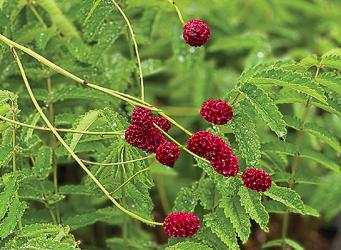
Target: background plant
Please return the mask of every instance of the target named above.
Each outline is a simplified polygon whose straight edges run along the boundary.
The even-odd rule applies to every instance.
[[[238,178],[227,179],[217,175],[209,165],[183,152],[174,169],[162,167],[150,157],[126,144],[120,135],[128,126],[127,118],[132,106],[122,100],[81,85],[52,70],[21,51],[16,49],[36,98],[52,125],[65,130],[60,132],[68,145],[88,166],[91,172],[100,182],[126,208],[145,219],[160,221],[171,211],[194,211],[202,218],[202,228],[197,235],[182,242],[170,238],[168,244],[160,227],[147,227],[114,207],[50,132],[36,129],[46,126],[31,102],[12,52],[5,43],[1,43],[1,140],[0,161],[2,178],[0,200],[0,234],[2,247],[12,249],[27,248],[75,249],[78,245],[82,248],[151,249],[166,247],[173,249],[227,249],[238,249],[243,241],[246,247],[255,244],[269,246],[300,248],[291,238],[312,250],[316,242],[288,230],[289,213],[306,215],[304,225],[324,225],[339,213],[340,115],[341,55],[340,48],[340,4],[336,1],[210,1],[181,1],[177,3],[185,19],[199,18],[207,21],[211,25],[212,37],[207,47],[196,49],[187,46],[180,37],[182,26],[175,11],[169,1],[146,1],[133,0],[118,2],[131,21],[140,49],[145,86],[146,100],[193,132],[209,127],[199,118],[198,108],[205,99],[224,98],[232,104],[235,115],[230,125],[209,128],[228,140],[240,160],[241,169],[248,167],[264,168],[272,174],[272,178],[277,184],[263,195],[244,189]],[[1,34],[33,50],[74,75],[100,86],[137,97],[141,96],[140,77],[130,33],[122,16],[112,1],[6,1],[0,1],[0,20]],[[188,136],[180,129],[173,129],[171,135],[183,144]],[[254,220],[264,232],[271,228],[269,235],[264,235],[253,222]],[[10,121],[19,121],[32,127],[17,125]],[[322,211],[322,219],[311,219]],[[323,240],[316,247],[325,247]]]

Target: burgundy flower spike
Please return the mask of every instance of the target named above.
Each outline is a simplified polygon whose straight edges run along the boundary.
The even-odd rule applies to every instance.
[[[247,168],[249,169],[245,169],[242,175],[242,179],[244,183],[247,188],[255,190],[259,192],[263,192],[270,188],[271,187],[272,181],[268,173],[263,170],[258,169],[254,168]]]
[[[231,107],[226,101],[222,100],[208,100],[202,104],[200,112],[201,116],[206,120],[214,124],[221,125],[225,124],[231,120],[233,116],[232,108]]]
[[[169,142],[165,142],[162,144],[160,144],[156,151],[156,158],[161,164],[173,167],[173,166],[178,158],[180,153],[180,151],[178,147],[175,143]]]
[[[183,29],[183,38],[185,39],[186,43],[190,45],[190,46],[199,47],[205,44],[209,40],[210,34],[210,30],[207,24],[204,22],[200,20],[190,20],[190,21],[186,23]]]
[[[199,218],[195,215],[193,213],[179,212],[174,212],[176,213],[172,213],[165,218],[163,225],[164,230],[166,234],[170,237],[187,237],[192,236],[199,230],[200,226]]]
[[[168,132],[171,128],[171,124],[167,119],[163,117],[158,116],[153,118],[153,123],[154,123],[162,129],[163,131]]]

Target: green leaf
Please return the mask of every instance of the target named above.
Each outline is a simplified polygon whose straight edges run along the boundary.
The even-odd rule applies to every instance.
[[[230,221],[226,218],[222,209],[218,209],[216,212],[204,215],[204,221],[206,224],[212,231],[214,233],[225,243],[229,250],[230,249],[239,249],[239,247],[235,232],[233,227]]]
[[[329,51],[323,55],[319,66],[324,67],[334,68],[340,70],[341,68],[341,50],[340,48],[336,48]]]
[[[50,173],[52,169],[52,150],[50,147],[46,146],[43,146],[39,149],[35,164],[33,169],[35,174],[39,179],[43,179],[47,178]]]
[[[249,81],[252,83],[263,85],[275,85],[285,87],[302,92],[315,98],[323,103],[326,103],[326,98],[323,93],[323,89],[322,89],[316,84],[312,78],[297,72],[286,70],[274,69],[269,70],[257,73],[255,77]]]
[[[263,244],[262,247],[262,249],[273,247],[279,247],[283,246],[283,243],[291,247],[295,250],[303,250],[305,249],[296,242],[290,239],[286,238],[283,241],[282,239],[276,240],[272,240]]]
[[[270,128],[272,130],[280,137],[285,136],[287,132],[285,123],[282,115],[279,111],[273,100],[267,95],[265,91],[251,84],[246,83],[241,86],[240,90],[243,94],[251,103],[257,112],[267,124]]]
[[[214,182],[210,179],[204,179],[199,182],[198,191],[200,199],[200,203],[205,209],[210,210],[214,207],[215,200],[214,199],[214,195],[216,191]]]
[[[318,152],[305,148],[304,148],[299,151],[297,149],[295,145],[289,143],[281,142],[278,142],[274,143],[269,143],[262,145],[264,151],[283,153],[284,154],[294,156],[300,156],[300,157],[309,159],[315,161],[319,163],[325,167],[335,172],[339,173],[340,169],[339,165],[332,160],[328,158],[324,155]]]
[[[0,168],[8,164],[12,158],[12,151],[13,151],[12,147],[5,145],[0,145]]]
[[[282,203],[288,207],[298,211],[299,213],[304,214],[305,214],[305,210],[303,202],[301,198],[298,193],[293,190],[289,188],[277,186],[277,185],[273,183],[270,189],[264,192],[264,194],[274,200],[278,201]]]
[[[243,186],[241,186],[238,193],[239,194],[241,203],[249,215],[251,219],[255,220],[260,226],[264,231],[268,232],[269,230],[267,226],[269,221],[269,216],[265,208],[261,202],[261,195],[260,193],[253,190],[248,189]]]
[[[97,210],[85,213],[79,213],[75,215],[68,216],[68,217],[64,216],[63,220],[64,224],[69,226],[71,230],[76,230],[85,226],[93,224],[99,221],[105,222],[109,221],[112,225],[114,220],[117,224],[123,223],[124,219],[124,217],[121,212],[117,209],[112,207],[106,207],[108,208],[97,209]]]
[[[79,119],[74,126],[73,129],[83,131],[87,131],[91,126],[98,118],[100,111],[96,110],[93,110],[88,112]],[[79,142],[83,135],[84,134],[80,134],[74,133],[71,136],[70,147],[73,151],[74,150]]]
[[[10,206],[6,217],[1,221],[0,234],[0,238],[4,239],[5,238],[14,230],[17,224],[21,219],[27,206],[26,207],[26,203],[21,202],[17,199],[13,199],[13,200]]]
[[[225,217],[229,218],[239,237],[243,243],[247,241],[249,236],[251,232],[250,227],[251,229],[251,224],[248,215],[237,197],[223,196],[220,202],[219,206],[224,209]]]
[[[6,180],[4,180],[5,187],[4,191],[0,193],[0,220],[4,217],[7,211],[7,210],[11,204],[11,202],[13,199],[17,190],[17,175],[13,174],[14,175],[10,175],[6,176]]]
[[[328,73],[324,74],[322,74],[317,78],[316,79],[317,82],[322,85],[332,90],[341,95],[341,77],[338,77],[332,74]]]
[[[182,242],[178,243],[175,245],[167,247],[166,250],[194,250],[192,249],[199,250],[213,250],[212,248],[200,243],[198,243],[186,241],[187,242]]]
[[[197,190],[197,184],[196,182],[190,187],[184,187],[179,191],[177,196],[172,210],[175,211],[189,212],[193,212],[198,203],[199,197]]]
[[[247,112],[244,112],[243,109],[244,106],[240,105],[242,106],[237,106],[234,110],[235,114],[231,122],[232,129],[238,143],[239,149],[241,155],[249,166],[254,166],[258,165],[261,157],[260,142],[259,138],[256,131],[255,124],[249,121],[252,119],[247,115]]]

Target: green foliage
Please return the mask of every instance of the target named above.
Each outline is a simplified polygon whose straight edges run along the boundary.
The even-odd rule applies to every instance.
[[[258,227],[267,233],[269,224],[280,227],[278,220],[269,217],[269,213],[320,217],[315,222],[326,225],[325,220],[331,221],[341,212],[340,198],[341,70],[340,33],[341,7],[338,1],[247,1],[231,0],[195,1],[185,0],[176,2],[185,20],[199,18],[208,21],[212,35],[208,44],[201,48],[188,47],[181,38],[182,26],[170,1],[139,0],[117,1],[131,23],[135,35],[132,39],[125,20],[111,0],[46,1],[0,0],[0,34],[41,55],[37,60],[21,51],[21,47],[16,49],[36,98],[43,111],[55,127],[65,129],[59,133],[90,171],[84,172],[60,143],[48,132],[36,128],[47,126],[40,117],[22,83],[22,79],[9,47],[0,36],[0,116],[0,157],[0,249],[7,249],[218,249],[240,249],[247,240],[261,244],[253,232]],[[228,124],[209,128],[227,141],[238,158],[240,172],[235,178],[228,178],[216,173],[210,164],[197,159],[192,161],[184,150],[174,168],[166,168],[155,162],[155,158],[125,143],[124,134],[102,136],[101,132],[125,131],[129,124],[132,107],[124,99],[129,95],[141,100],[139,73],[133,39],[138,44],[144,78],[146,101],[162,111],[191,132],[208,129],[208,122],[202,122],[198,110],[203,100],[223,98],[232,105],[234,117]],[[125,209],[144,219],[161,222],[171,206],[173,211],[193,212],[200,218],[201,228],[193,237],[184,239],[170,239],[167,244],[161,227],[147,228],[109,202],[106,196],[98,187],[98,183]],[[270,173],[273,183],[271,188],[263,193],[246,189],[240,178],[241,171],[249,167],[264,169]],[[306,242],[296,243],[296,234],[262,243],[263,248],[285,245],[299,250],[309,246]],[[174,125],[170,135],[183,144],[188,138]],[[68,72],[62,72],[42,64],[45,57]],[[104,93],[98,90],[101,86],[118,92]],[[16,120],[21,123],[14,126],[3,119]],[[77,77],[67,78],[71,73]]]

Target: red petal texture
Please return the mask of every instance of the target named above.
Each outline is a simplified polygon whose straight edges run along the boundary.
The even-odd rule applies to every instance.
[[[247,188],[255,190],[259,192],[263,192],[270,188],[271,187],[272,181],[268,173],[263,170],[258,169],[254,168],[247,168],[249,169],[245,169],[242,175],[242,179],[244,183]]]
[[[225,124],[231,120],[233,116],[232,108],[231,107],[226,101],[217,99],[219,100],[208,100],[203,103],[201,107],[200,113],[203,118],[209,122],[210,122],[217,125],[221,125]]]
[[[140,107],[136,107],[133,112],[131,116],[131,124],[139,126],[139,127],[148,128],[152,127],[153,116],[152,115],[151,111],[145,108]]]
[[[226,154],[222,153],[219,158],[215,159],[210,162],[213,167],[217,173],[221,174],[226,177],[235,176],[236,176],[239,170],[238,160],[236,156],[233,154]]]
[[[165,142],[162,144],[160,144],[156,151],[156,158],[161,164],[166,165],[172,167],[175,163],[179,156],[180,152],[179,148],[178,147],[175,143],[169,142]]]
[[[180,212],[176,212],[167,216],[164,221],[163,226],[165,233],[170,237],[187,237],[192,236],[199,230],[200,226],[200,222],[198,217],[192,213]]]
[[[199,47],[203,45],[208,42],[210,35],[210,30],[208,25],[204,22],[200,20],[190,20],[190,21],[186,23],[183,29],[183,38],[185,39],[186,43],[190,45],[190,46]]]
[[[166,118],[158,116],[159,117],[154,117],[153,119],[153,123],[154,123],[160,127],[163,131],[168,132],[171,128],[171,124]]]
[[[187,148],[194,153],[202,157],[206,158],[208,155],[208,154],[212,148],[212,146],[213,138],[216,136],[211,133],[207,131],[200,131],[198,132],[193,134],[189,139],[187,143]]]
[[[154,127],[150,127],[149,129],[135,125],[130,125],[126,131],[125,134],[125,140],[130,144],[143,150],[147,152],[154,153],[155,153],[158,146],[166,141],[166,139],[162,133]]]

